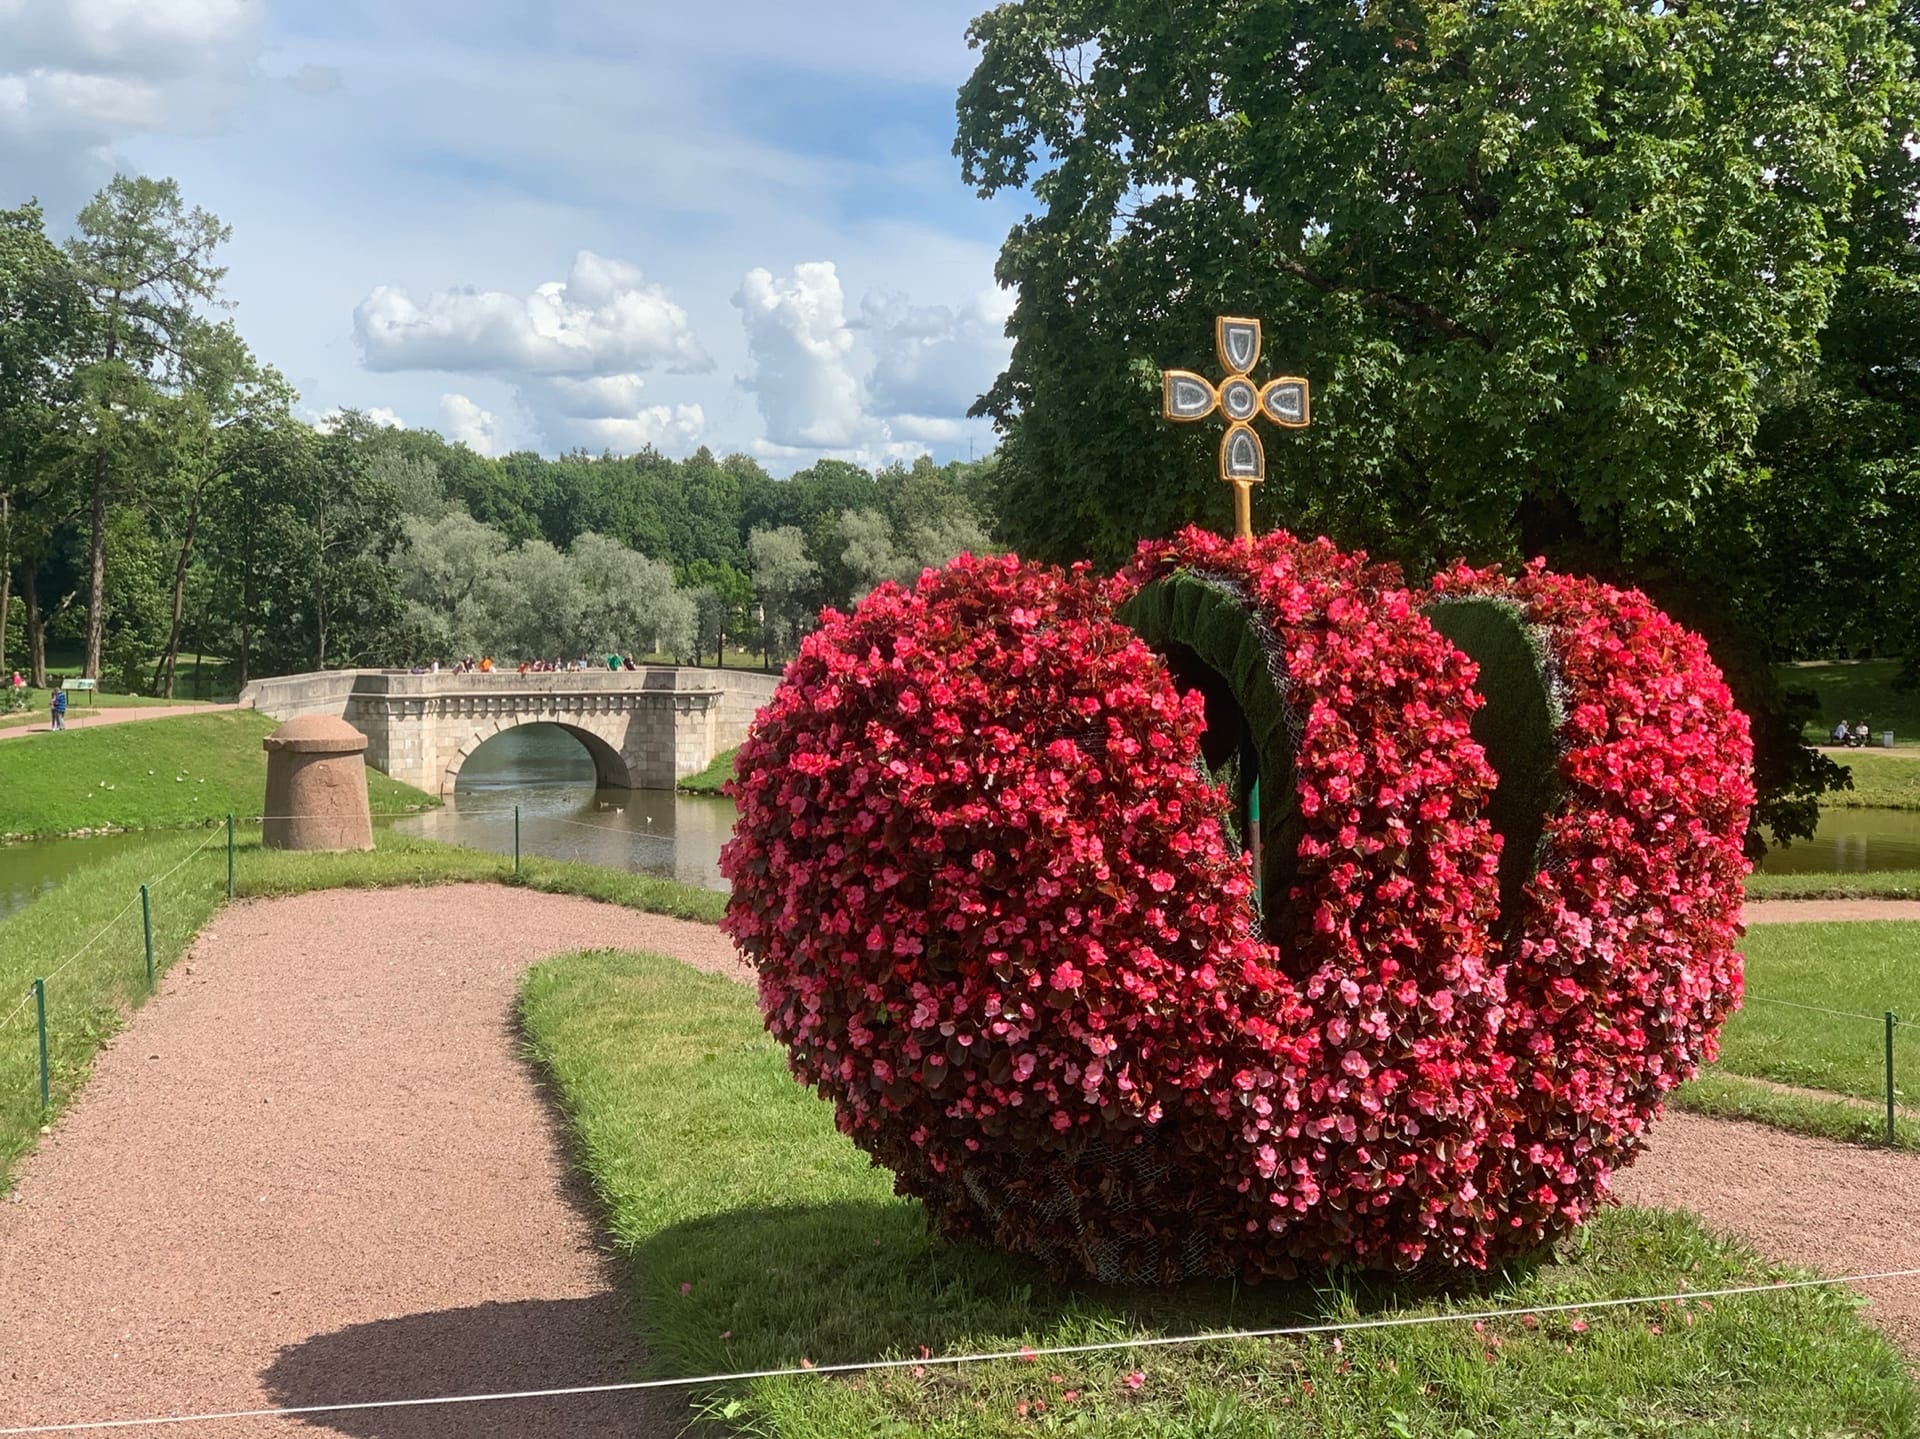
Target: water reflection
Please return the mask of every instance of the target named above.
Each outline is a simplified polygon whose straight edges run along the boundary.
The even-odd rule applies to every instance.
[[[127,851],[174,836],[155,832],[133,832],[81,838],[29,841],[0,846],[0,919],[16,911],[79,869]]]
[[[1920,812],[1867,809],[1833,809],[1822,814],[1813,840],[1770,851],[1760,867],[1765,873],[1818,873],[1841,874],[1874,871],[1920,869]]]
[[[519,806],[521,852],[663,876],[683,883],[718,890],[728,888],[718,871],[718,852],[731,833],[735,811],[730,800],[653,791],[596,788],[594,768],[584,749],[558,726],[528,724],[505,732],[480,747],[463,765],[455,792],[443,809],[396,821],[395,831],[502,853],[514,851],[514,807]]]

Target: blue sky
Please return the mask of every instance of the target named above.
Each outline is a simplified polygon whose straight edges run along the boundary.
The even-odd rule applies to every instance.
[[[961,182],[952,149],[954,93],[973,65],[964,30],[983,0],[735,0],[727,6],[581,0],[0,0],[0,205],[38,194],[57,229],[116,168],[176,177],[188,197],[233,225],[226,289],[244,337],[298,386],[310,417],[354,405],[497,452],[523,447],[749,451],[780,472],[830,453],[871,463],[928,451],[943,459],[992,445],[991,430],[963,413],[1004,362],[1007,297],[993,286],[992,261],[1020,203],[978,200]]]

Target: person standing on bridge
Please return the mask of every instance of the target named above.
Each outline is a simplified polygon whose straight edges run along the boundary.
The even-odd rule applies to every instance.
[[[620,671],[622,667],[622,657],[616,653],[606,655],[606,664],[609,671],[614,672]]]

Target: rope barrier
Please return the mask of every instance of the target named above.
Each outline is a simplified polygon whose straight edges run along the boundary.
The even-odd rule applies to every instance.
[[[0,1436],[61,1433],[254,1418],[274,1418],[388,1409],[416,1408],[711,1386],[763,1379],[792,1378],[1017,1360],[1030,1362],[1046,1358],[1247,1340],[1303,1337],[1585,1312],[1650,1304],[1697,1301],[1920,1277],[1920,1269],[1903,1269],[1652,1295],[1547,1304],[1505,1309],[1388,1317],[1258,1329],[1214,1331],[1178,1336],[1148,1336],[1122,1340],[919,1358],[884,1359],[641,1381],[630,1381],[546,1389],[224,1411],[145,1418],[86,1421],[0,1428]]]
[[[1859,1019],[1879,1025],[1883,1022],[1884,1016],[1846,1011],[1751,995],[1746,996],[1747,1002],[1770,1004],[1826,1014],[1832,1016]],[[1900,1025],[1907,1025],[1907,1021],[1895,1021]]]
[[[51,971],[42,977],[42,981],[49,984],[86,954],[140,903],[138,898],[130,901],[76,950]],[[149,892],[156,890],[188,863],[202,854],[217,840],[224,836],[217,831],[159,878],[148,882]],[[21,1000],[0,1022],[1,1029],[26,1008],[33,998],[30,986]]]

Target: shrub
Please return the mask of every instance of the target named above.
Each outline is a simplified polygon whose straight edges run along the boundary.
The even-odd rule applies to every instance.
[[[1525,771],[1505,807],[1474,727],[1478,667],[1421,612],[1437,594],[1408,590],[1395,570],[1279,533],[1247,545],[1192,532],[1146,546],[1117,578],[966,556],[908,589],[885,583],[848,615],[826,614],[740,752],[734,788],[742,815],[721,864],[735,885],[725,925],[757,968],[762,1011],[797,1075],[833,1102],[840,1126],[944,1227],[1107,1280],[1290,1273],[1300,1260],[1391,1268],[1484,1264],[1584,1219],[1668,1088],[1694,1071],[1739,990],[1735,933],[1747,786],[1745,729],[1700,644],[1636,595],[1530,570],[1517,580],[1459,569],[1435,587],[1442,602],[1493,601],[1539,658],[1506,663],[1502,684],[1534,689],[1559,738],[1490,746]],[[1255,773],[1268,791],[1261,898],[1238,842]],[[1542,863],[1513,871],[1503,916],[1497,817]],[[1218,769],[1229,729],[1247,770]]]

